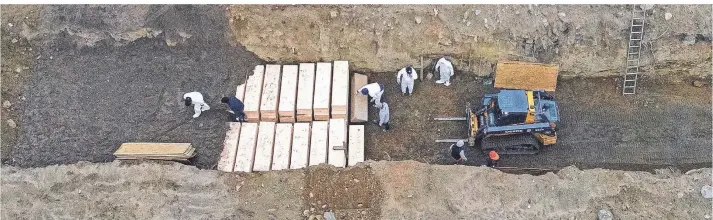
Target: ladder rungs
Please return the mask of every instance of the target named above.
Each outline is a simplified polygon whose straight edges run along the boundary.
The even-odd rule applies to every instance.
[[[630,25],[633,27],[642,27],[645,25],[641,24],[643,25]]]
[[[629,55],[639,55],[638,51],[637,53],[629,53]]]
[[[643,40],[640,38],[632,38],[629,40]]]
[[[641,46],[632,45],[629,45],[630,48],[637,48]]]
[[[631,34],[640,34],[644,32],[642,32],[631,32]]]

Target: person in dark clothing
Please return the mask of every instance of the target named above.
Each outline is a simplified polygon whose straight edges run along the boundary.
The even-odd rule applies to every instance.
[[[500,158],[498,153],[495,151],[492,150],[489,152],[488,165],[486,166],[491,167],[496,167],[498,163]]]
[[[244,106],[243,102],[234,96],[229,96],[231,97],[223,97],[221,100],[222,103],[227,103],[229,108],[228,113],[229,111],[232,115],[231,117],[233,121],[238,122],[246,122],[244,110]]]

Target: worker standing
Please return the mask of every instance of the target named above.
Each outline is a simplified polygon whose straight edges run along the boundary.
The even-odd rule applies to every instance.
[[[397,83],[400,84],[402,93],[403,95],[407,95],[407,89],[408,91],[408,96],[412,95],[415,79],[419,78],[418,77],[417,74],[413,73],[415,72],[414,68],[410,65],[408,65],[408,66],[400,70],[397,74]]]
[[[488,163],[488,167],[496,167],[499,160],[499,155],[496,151],[492,150],[489,153]]]
[[[385,103],[381,103],[381,105],[379,113],[379,120],[378,124],[381,128],[383,125],[383,130],[384,132],[390,129],[389,123],[390,115],[389,108],[388,104],[384,102]]]
[[[383,84],[379,83],[372,83],[366,85],[362,87],[357,91],[363,95],[367,95],[371,97],[371,98],[370,102],[374,102],[375,103],[375,107],[380,108],[381,108],[381,95],[382,97],[384,91],[384,87]]]
[[[456,163],[459,163],[463,161],[467,161],[467,159],[464,152],[463,145],[464,147],[464,142],[463,140],[459,140],[456,144],[452,144],[449,149],[450,149],[451,156],[456,160]]]
[[[452,63],[444,57],[440,59],[439,59],[435,67],[435,68],[440,74],[440,79],[436,81],[436,83],[443,84],[446,86],[450,86],[450,77],[454,75],[454,69]]]
[[[186,106],[190,106],[193,105],[194,107],[194,113],[193,118],[197,118],[201,115],[202,111],[206,111],[210,109],[209,105],[207,105],[204,101],[202,94],[198,92],[190,92],[184,94],[183,98]]]
[[[227,103],[229,108],[228,112],[232,113],[231,119],[235,122],[242,122],[246,121],[244,111],[244,106],[243,102],[236,97],[235,96],[231,96],[229,97],[223,97],[221,100],[222,103]]]

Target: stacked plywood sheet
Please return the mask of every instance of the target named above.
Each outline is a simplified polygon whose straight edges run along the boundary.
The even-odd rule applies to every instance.
[[[347,142],[347,127],[346,120],[342,118],[336,119],[334,118],[329,120],[328,160],[328,163],[336,167],[345,167],[347,162],[346,154]]]
[[[348,166],[353,166],[360,162],[364,162],[364,125],[349,125],[348,142]]]
[[[255,153],[255,157],[253,169],[255,171],[269,171],[271,167],[272,161],[272,156],[275,138],[275,122],[259,122],[259,131],[257,137],[257,141]]]
[[[226,133],[226,137],[223,146],[223,151],[221,152],[219,161],[217,167],[218,170],[226,172],[233,172],[237,153],[238,143],[240,132],[241,123],[233,122],[229,122],[228,125],[229,129]]]
[[[294,123],[293,128],[293,137],[290,162],[290,169],[298,169],[306,167],[309,165],[310,145],[310,133],[311,127],[309,123]]]
[[[368,80],[367,76],[362,74],[354,73],[352,82],[352,86],[350,91],[351,97],[350,101],[351,101],[350,107],[351,109],[350,122],[357,123],[366,122],[368,119],[368,100],[367,96],[360,94],[357,90],[367,84]]]
[[[346,119],[348,112],[348,106],[350,93],[349,86],[349,66],[348,61],[334,61],[334,64],[332,80],[331,115],[332,118],[341,118]]]
[[[258,125],[257,123],[242,123],[241,128],[237,154],[234,169],[234,171],[247,172],[252,172],[255,154],[255,148],[257,139]]]
[[[281,73],[281,65],[267,65],[265,69],[265,73],[263,85],[263,89],[261,101],[260,112],[260,121],[268,121],[277,122],[279,116],[278,113],[278,108],[280,87]]]
[[[310,150],[309,161],[309,166],[320,165],[318,164],[327,163],[327,153],[329,130],[328,131],[329,126],[328,121],[312,121],[311,138]]]
[[[330,117],[330,104],[332,70],[332,63],[317,63],[316,73],[315,78],[314,100],[313,106],[314,120],[327,121]]]
[[[535,90],[555,91],[556,89],[558,74],[558,65],[510,61],[505,61],[503,62],[499,62],[496,66],[494,87],[508,89]]]
[[[284,65],[282,72],[282,78],[280,88],[280,94],[278,111],[279,115],[279,122],[296,122],[295,107],[296,107],[298,72],[298,65]]]
[[[182,161],[184,162],[196,155],[195,150],[190,143],[123,143],[114,154],[118,160],[163,160]]]
[[[249,77],[245,86],[244,101],[244,112],[248,121],[252,122],[256,122],[260,120],[260,105],[261,100],[263,84],[263,79],[265,68],[262,64],[255,67],[253,75]]]
[[[315,77],[315,63],[300,63],[299,66],[298,82],[297,103],[296,109],[297,113],[296,120],[302,122],[309,121],[313,121],[313,101],[314,97]]]
[[[271,170],[276,170],[289,169],[290,158],[292,141],[293,137],[293,123],[278,123],[276,125],[274,147],[272,162]]]

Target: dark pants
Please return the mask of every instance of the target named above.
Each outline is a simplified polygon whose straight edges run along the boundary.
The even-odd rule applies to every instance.
[[[386,130],[390,130],[390,127],[388,122],[384,124],[383,125],[383,129]]]
[[[487,166],[490,167],[495,167],[497,166],[498,160],[493,160],[489,158],[488,157],[488,162]]]

